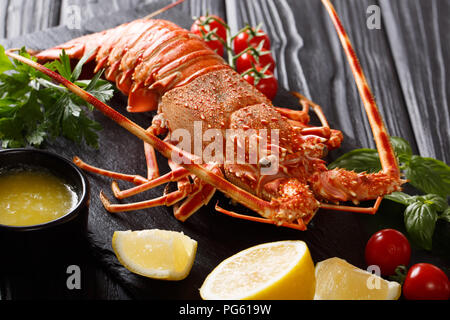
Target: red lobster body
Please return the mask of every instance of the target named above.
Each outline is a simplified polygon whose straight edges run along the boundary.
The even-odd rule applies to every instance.
[[[278,224],[303,230],[320,207],[341,210],[352,210],[351,207],[338,207],[335,203],[349,201],[357,202],[376,198],[400,189],[402,183],[389,141],[387,149],[380,153],[384,172],[372,174],[350,172],[340,169],[328,170],[322,159],[328,151],[339,146],[343,137],[339,131],[330,129],[320,107],[297,93],[304,110],[296,111],[276,107],[261,93],[245,81],[198,37],[168,21],[160,20],[140,19],[109,30],[75,39],[57,47],[39,53],[35,56],[42,61],[57,59],[64,49],[71,58],[79,59],[89,53],[96,62],[95,73],[104,68],[106,78],[114,82],[123,93],[129,96],[128,112],[141,112],[158,110],[151,127],[144,132],[141,128],[117,116],[113,116],[123,127],[136,132],[146,143],[146,153],[149,170],[148,178],[105,171],[88,165],[77,158],[75,163],[87,170],[135,183],[137,187],[122,191],[113,182],[113,191],[118,199],[131,196],[165,182],[177,181],[178,191],[165,194],[160,198],[133,204],[111,204],[102,193],[102,200],[107,210],[113,212],[139,209],[160,205],[174,205],[175,217],[184,221],[200,207],[208,202],[217,189],[260,214],[263,218],[244,216],[218,208],[222,212],[245,219]],[[154,134],[171,133],[178,129],[187,130],[194,138],[196,121],[201,122],[203,133],[208,129],[213,128],[224,132],[229,129],[246,131],[253,128],[258,136],[262,130],[279,132],[279,143],[276,147],[279,154],[279,170],[273,175],[262,175],[260,169],[267,157],[259,158],[256,164],[220,163],[199,165],[187,164],[177,165],[169,161],[172,171],[160,177],[154,156],[153,146],[169,158],[169,150],[174,150],[173,141],[162,142]],[[94,98],[41,66],[33,64],[39,68],[110,116],[114,112]],[[322,121],[322,126],[316,127],[309,125],[308,111],[311,107]],[[372,125],[376,141],[387,135],[383,124]],[[370,93],[363,74],[354,75],[367,89]],[[358,209],[352,211],[375,212],[376,208],[370,210]],[[334,12],[329,2],[324,0],[324,4]],[[362,98],[365,105],[373,101]],[[10,53],[15,59],[24,59]]]

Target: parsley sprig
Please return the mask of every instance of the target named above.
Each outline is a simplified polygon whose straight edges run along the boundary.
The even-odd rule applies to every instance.
[[[421,247],[428,250],[432,250],[432,240],[436,224],[439,218],[450,223],[450,207],[447,201],[450,194],[450,167],[443,162],[432,158],[418,156],[413,154],[411,147],[406,140],[398,137],[391,137],[391,141],[399,163],[401,171],[411,185],[422,193],[422,195],[410,195],[403,192],[394,192],[384,198],[402,204],[406,207],[404,213],[404,221],[406,230],[413,241]],[[345,154],[329,165],[329,169],[342,168],[359,172],[377,172],[381,170],[381,166],[379,156],[377,151],[372,149],[357,149]]]
[[[90,105],[64,87],[56,84],[44,74],[18,61],[12,61],[6,56],[4,48],[0,45],[0,138],[3,148],[12,148],[28,146],[39,147],[45,140],[63,137],[79,144],[83,142],[92,147],[98,148],[98,132],[101,128],[100,124],[90,118],[88,112],[94,110]],[[85,55],[72,70],[70,60],[67,54],[63,51],[59,59],[45,65],[90,93],[105,103],[112,98],[114,91],[113,86],[107,81],[100,79],[102,72],[97,73],[91,80],[79,80],[82,68],[91,53]],[[34,60],[23,47],[18,54]]]

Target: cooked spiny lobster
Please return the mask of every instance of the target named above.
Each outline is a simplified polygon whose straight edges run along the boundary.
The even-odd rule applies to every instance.
[[[198,37],[170,22],[162,20],[140,19],[109,30],[75,39],[58,47],[44,51],[35,56],[41,61],[57,59],[63,50],[72,58],[79,59],[88,53],[92,53],[89,59],[96,61],[95,73],[104,68],[106,78],[114,82],[123,93],[129,96],[128,112],[158,111],[149,129],[145,130],[70,82],[39,64],[8,51],[10,56],[42,71],[93,105],[99,110],[144,141],[148,168],[148,177],[116,173],[93,167],[76,158],[75,162],[83,169],[134,183],[136,187],[121,191],[115,181],[112,185],[115,197],[123,199],[167,182],[177,182],[178,190],[166,193],[159,198],[133,204],[111,204],[104,194],[100,195],[105,208],[111,212],[134,210],[162,205],[173,206],[175,217],[183,221],[208,202],[217,189],[236,201],[261,215],[257,217],[235,213],[216,206],[217,211],[236,217],[304,230],[319,208],[368,213],[375,213],[384,195],[399,190],[403,183],[388,135],[359,63],[345,31],[329,0],[322,0],[334,23],[348,58],[371,125],[383,168],[382,172],[372,174],[352,172],[340,169],[328,170],[322,159],[329,150],[339,147],[342,139],[341,132],[330,129],[326,119],[319,106],[294,92],[304,109],[298,111],[276,107],[262,94],[245,81]],[[162,141],[156,136],[180,129],[187,129],[193,138],[195,121],[201,121],[203,129],[214,128],[221,130],[232,129],[278,130],[279,169],[275,175],[262,175],[260,168],[272,160],[268,157],[259,158],[257,164],[197,163],[193,155],[179,148],[169,139]],[[154,148],[170,159],[176,153],[184,159],[181,165],[168,160],[172,171],[160,177],[156,162]],[[373,208],[337,205],[341,202],[351,201],[355,203],[377,198]],[[323,124],[318,127],[310,126],[308,112],[311,107]]]

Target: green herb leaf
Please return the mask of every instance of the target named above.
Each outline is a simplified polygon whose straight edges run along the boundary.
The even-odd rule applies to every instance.
[[[356,149],[345,154],[336,160],[327,167],[330,169],[341,168],[349,170],[353,170],[357,172],[377,172],[381,170],[381,166],[379,156],[377,151],[372,149]]]
[[[439,217],[439,219],[442,219],[450,223],[450,207],[447,207],[444,211]]]
[[[84,55],[79,61],[75,67],[71,75],[70,80],[72,82],[73,82],[77,81],[80,76],[84,65],[90,57],[94,54],[95,50],[96,49],[94,49],[89,52],[85,54]]]
[[[416,201],[407,207],[404,213],[404,219],[406,230],[416,244],[427,250],[431,250],[432,246],[432,238],[435,228],[436,223],[438,216],[435,208],[431,205],[424,203],[420,201]]]
[[[66,79],[70,81],[72,77],[72,71],[69,57],[66,53],[64,49],[63,50],[59,60],[55,60],[51,62],[46,64],[45,66],[51,70],[56,71],[62,76]]]
[[[16,61],[11,62],[5,53],[3,47],[0,46],[0,139],[4,148],[21,147],[28,145],[39,146],[48,138],[65,137],[77,143],[85,142],[89,146],[98,146],[98,137],[97,132],[101,129],[100,125],[86,115],[86,110],[93,110],[92,106],[62,86],[54,83],[48,77],[23,63]],[[47,64],[49,68],[60,73],[65,78],[76,82],[81,87],[102,101],[107,102],[114,94],[113,86],[107,81],[100,79],[102,72],[95,75],[92,80],[77,81],[81,73],[83,66],[90,56],[90,54],[85,55],[78,63],[72,73],[69,56],[63,51],[60,59]],[[23,47],[18,54],[28,58],[32,58]]]
[[[443,212],[448,206],[446,199],[438,195],[434,194],[426,194],[428,195],[420,196],[416,196],[414,197],[416,201],[420,201],[425,204],[427,204],[431,206],[438,212]]]
[[[414,155],[412,156],[408,166],[405,170],[406,177],[412,185],[426,193],[430,193],[437,194],[443,197],[447,197],[450,193],[450,167],[441,161],[431,158],[426,158]]]
[[[414,197],[402,192],[394,192],[390,194],[385,196],[384,198],[398,203],[402,204],[406,206],[410,204],[415,201]]]
[[[412,149],[409,143],[409,142],[402,138],[398,137],[391,137],[390,140],[394,150],[400,162],[408,162],[409,160],[412,156]]]
[[[13,64],[5,53],[5,48],[4,50],[3,46],[0,46],[0,73],[13,69],[14,65]]]

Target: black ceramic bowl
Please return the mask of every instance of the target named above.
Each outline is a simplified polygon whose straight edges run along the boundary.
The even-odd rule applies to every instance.
[[[47,255],[57,255],[58,251],[76,244],[84,239],[86,233],[89,209],[89,186],[88,181],[82,171],[75,165],[71,161],[51,152],[33,149],[11,149],[7,150],[0,150],[0,172],[4,172],[12,169],[21,168],[42,168],[60,178],[66,183],[70,185],[73,190],[77,195],[78,201],[72,210],[63,216],[55,220],[42,224],[27,226],[10,226],[0,224],[0,248],[3,254],[7,254],[14,260],[24,257],[30,258],[30,254],[40,257]]]

